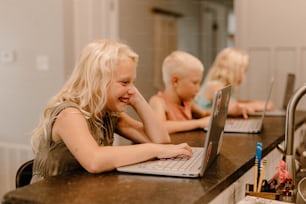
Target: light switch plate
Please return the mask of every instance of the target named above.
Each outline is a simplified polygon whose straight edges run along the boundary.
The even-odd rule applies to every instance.
[[[3,63],[11,63],[15,61],[15,54],[13,50],[2,50],[4,51],[0,51],[0,62]]]

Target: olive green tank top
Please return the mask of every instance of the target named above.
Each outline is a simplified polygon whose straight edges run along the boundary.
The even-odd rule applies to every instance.
[[[78,109],[80,108],[74,103],[68,102],[64,102],[55,108],[51,115],[49,123],[47,127],[47,141],[41,141],[40,143],[38,152],[35,157],[33,167],[33,175],[31,183],[33,183],[42,179],[49,176],[62,175],[67,175],[73,171],[80,170],[84,170],[77,160],[71,153],[63,141],[57,142],[52,141],[52,128],[55,121],[59,113],[63,110],[68,107],[74,107]],[[94,124],[92,119],[87,119],[87,123],[91,133],[94,138],[99,145],[104,146],[109,146],[113,144],[114,134],[117,124],[118,120],[118,116],[114,113],[106,113],[102,119],[103,123],[103,127],[98,127]]]

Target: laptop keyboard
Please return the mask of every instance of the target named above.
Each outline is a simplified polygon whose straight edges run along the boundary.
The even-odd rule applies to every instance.
[[[230,120],[230,119],[226,121],[226,129],[240,129],[257,130],[259,128],[260,124],[261,121],[257,119],[240,120]]]
[[[175,171],[184,171],[188,170],[199,169],[203,152],[203,149],[196,148],[198,149],[193,149],[193,153],[192,157],[188,159],[184,158],[177,158],[161,159],[157,161],[140,164],[139,164],[138,168],[152,169],[165,170],[170,171],[174,170]]]

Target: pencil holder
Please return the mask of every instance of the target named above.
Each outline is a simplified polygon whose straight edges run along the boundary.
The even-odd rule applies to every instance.
[[[253,196],[267,199],[276,200],[280,200],[280,195],[277,191],[276,193],[270,192],[254,192],[253,189],[253,184],[246,184],[246,188],[245,195],[248,196],[246,195]]]

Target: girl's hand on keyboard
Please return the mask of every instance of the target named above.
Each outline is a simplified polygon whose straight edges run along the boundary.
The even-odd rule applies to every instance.
[[[235,102],[230,102],[228,110],[228,115],[235,117],[240,116],[241,116],[246,119],[248,118],[248,112],[247,107],[239,103]]]
[[[177,145],[172,144],[166,145],[162,145],[160,146],[161,148],[158,154],[157,158],[161,159],[166,158],[182,157],[189,158],[192,156],[192,151],[190,146],[186,143],[182,143]]]

